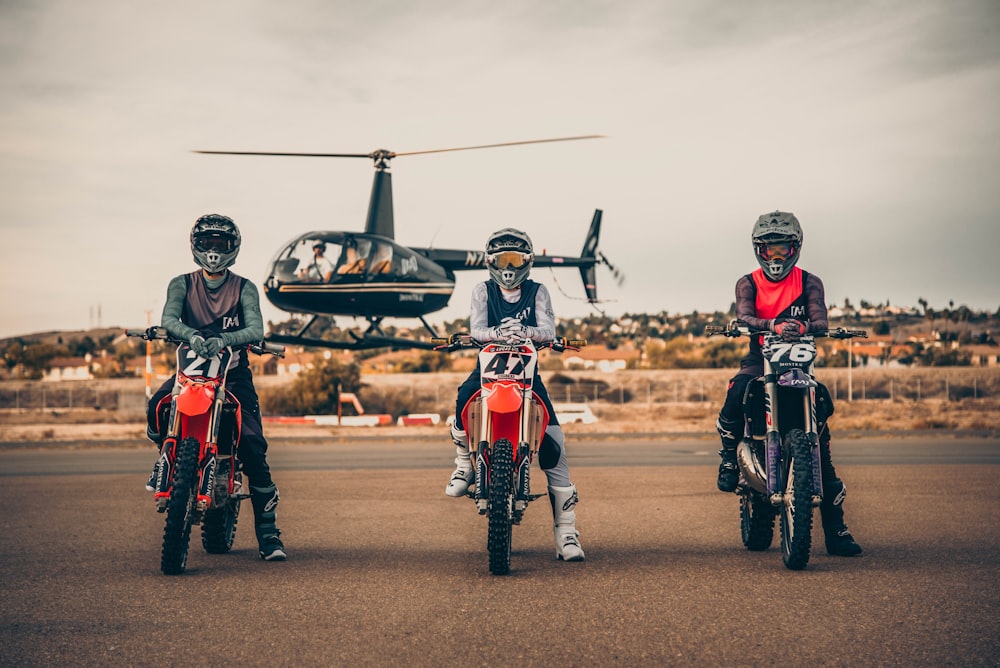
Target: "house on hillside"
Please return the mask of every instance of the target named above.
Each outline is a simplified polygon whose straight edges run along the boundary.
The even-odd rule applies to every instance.
[[[44,382],[45,381],[89,380],[94,378],[91,370],[91,365],[92,359],[89,354],[82,357],[61,357],[53,358],[50,363],[50,367],[43,377]]]
[[[640,351],[631,347],[622,347],[614,349],[610,349],[603,345],[590,345],[582,348],[578,351],[565,351],[561,357],[564,368],[569,369],[591,369],[606,372],[611,372],[626,369],[631,361],[638,362],[640,355]]]
[[[995,368],[1000,366],[1000,347],[996,346],[978,344],[963,347],[963,350],[967,350],[970,354],[970,363],[972,366],[985,367],[991,367]]]

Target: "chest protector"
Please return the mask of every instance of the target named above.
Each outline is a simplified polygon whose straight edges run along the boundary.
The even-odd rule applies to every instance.
[[[540,284],[527,278],[520,286],[521,294],[518,302],[510,303],[505,300],[498,285],[491,280],[487,282],[487,327],[498,327],[504,318],[511,317],[520,320],[523,325],[537,327],[537,320],[535,308],[536,296]]]
[[[241,297],[243,286],[247,279],[229,272],[222,285],[215,289],[210,289],[201,275],[201,269],[185,275],[187,290],[181,318],[186,325],[196,328],[206,336],[220,334],[227,331],[242,329],[245,325]],[[248,359],[245,351],[240,350],[235,356],[239,359],[239,366],[248,366]]]
[[[763,319],[793,319],[807,323],[807,308],[804,287],[808,274],[799,267],[794,267],[786,277],[776,282],[768,280],[760,268],[747,275],[755,289],[755,305],[756,317]],[[761,350],[759,337],[752,337],[750,344],[751,355],[759,355]]]

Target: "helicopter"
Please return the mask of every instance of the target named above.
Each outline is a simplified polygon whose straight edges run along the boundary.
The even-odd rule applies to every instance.
[[[425,316],[446,307],[454,290],[457,271],[487,269],[485,251],[410,247],[396,243],[390,161],[400,156],[599,138],[600,134],[463,147],[404,152],[378,149],[369,153],[316,153],[198,150],[194,153],[218,155],[357,158],[372,159],[375,170],[364,231],[311,231],[299,235],[282,246],[270,261],[263,287],[266,298],[280,310],[312,316],[293,335],[272,333],[265,338],[275,343],[313,347],[358,350],[387,347],[433,349],[432,342],[385,335],[380,326],[385,318],[418,318],[434,338],[438,335]],[[597,304],[596,266],[605,264],[619,280],[620,272],[597,250],[603,212],[595,209],[579,258],[540,254],[534,256],[534,267],[578,267],[588,302]],[[347,330],[350,340],[330,340],[307,337],[307,331],[319,316],[348,316],[365,318],[369,325],[363,333]]]

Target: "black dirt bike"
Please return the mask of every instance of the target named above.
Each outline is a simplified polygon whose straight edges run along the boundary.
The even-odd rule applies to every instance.
[[[233,354],[233,348],[225,347],[214,357],[207,359],[198,355],[187,342],[174,339],[162,326],[145,329],[126,329],[126,335],[147,340],[164,340],[177,344],[175,381],[172,393],[164,398],[156,408],[157,421],[162,440],[154,486],[154,502],[157,512],[166,514],[161,557],[161,571],[168,576],[185,572],[192,526],[201,525],[202,545],[208,553],[227,553],[233,545],[241,502],[250,496],[243,491],[241,467],[236,455],[241,426],[239,401],[226,389],[226,381]],[[257,354],[284,355],[284,347],[270,343],[247,345],[248,350]]]
[[[867,338],[867,331],[839,329],[812,332],[788,341],[770,331],[752,329],[738,319],[725,327],[712,325],[706,326],[706,334],[733,337],[760,337],[765,374],[749,383],[743,400],[745,419],[744,435],[737,448],[737,461],[740,477],[736,492],[740,498],[741,531],[743,544],[751,551],[765,551],[772,543],[775,514],[780,515],[782,557],[786,567],[793,570],[805,569],[810,556],[813,511],[822,501],[822,483],[819,448],[819,432],[832,411],[832,399],[824,386],[815,380],[816,338],[827,337],[839,339]]]

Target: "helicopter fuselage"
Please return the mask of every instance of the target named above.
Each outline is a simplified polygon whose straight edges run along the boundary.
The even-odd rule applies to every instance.
[[[295,238],[279,252],[272,262],[263,285],[266,297],[278,308],[290,312],[330,315],[360,316],[367,318],[393,317],[414,318],[442,309],[447,305],[455,286],[454,274],[415,250],[378,235],[344,232],[311,232]]]

